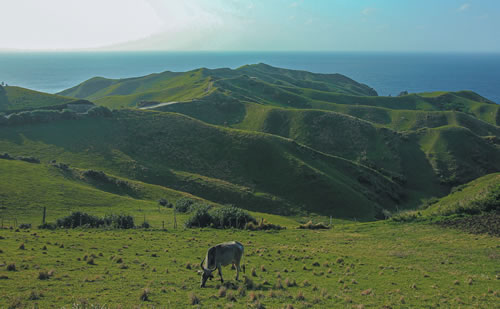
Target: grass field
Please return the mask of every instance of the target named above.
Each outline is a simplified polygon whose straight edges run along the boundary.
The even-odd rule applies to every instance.
[[[498,269],[500,254],[498,238],[466,234],[454,230],[421,224],[400,224],[385,222],[335,225],[333,229],[324,231],[297,230],[289,220],[286,230],[275,232],[202,229],[134,230],[20,230],[0,230],[0,307],[16,306],[68,307],[78,303],[81,307],[92,305],[127,308],[149,306],[174,308],[190,307],[195,296],[203,308],[228,307],[282,308],[288,304],[296,308],[410,308],[433,307],[462,308],[493,308],[499,303],[500,287]],[[245,245],[246,280],[234,281],[235,272],[228,267],[222,269],[227,288],[221,288],[218,281],[208,281],[207,288],[201,289],[197,271],[201,260],[209,246],[227,240],[238,240]],[[139,299],[147,288],[147,302]],[[8,271],[7,266],[15,263],[16,271]],[[18,248],[24,243],[24,250]]]

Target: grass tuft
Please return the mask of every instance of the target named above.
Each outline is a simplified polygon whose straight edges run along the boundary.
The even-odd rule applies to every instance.
[[[38,279],[41,280],[48,280],[50,277],[47,271],[40,271],[38,275]]]
[[[150,289],[148,288],[144,288],[146,289],[143,289],[139,297],[140,300],[143,301],[147,301],[151,300],[149,299],[150,293]]]

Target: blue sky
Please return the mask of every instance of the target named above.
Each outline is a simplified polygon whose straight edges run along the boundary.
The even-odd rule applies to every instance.
[[[115,50],[265,50],[368,51],[429,51],[500,52],[500,40],[498,34],[500,27],[500,0],[468,0],[464,1],[448,0],[386,0],[382,1],[354,0],[116,0],[18,0],[14,1],[0,0],[0,28],[4,29],[0,43],[0,49],[49,50],[54,49],[69,50],[92,49]]]

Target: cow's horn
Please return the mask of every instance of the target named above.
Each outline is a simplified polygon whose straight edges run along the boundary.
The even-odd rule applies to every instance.
[[[205,258],[204,258],[201,263],[200,266],[203,271],[204,269],[203,264],[205,260]]]

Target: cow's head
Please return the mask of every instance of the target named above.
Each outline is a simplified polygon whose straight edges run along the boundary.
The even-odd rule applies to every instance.
[[[201,283],[200,287],[202,288],[205,287],[206,281],[209,279],[213,279],[214,277],[212,273],[215,269],[209,269],[204,267],[203,264],[205,259],[203,259],[200,265],[201,269],[201,270],[197,272],[201,275]]]
[[[202,261],[200,265],[201,271],[198,271],[201,276],[201,283],[200,287],[204,287],[207,280],[210,279],[210,280],[214,278],[212,272],[216,270],[217,267],[215,262],[216,258],[215,253],[216,255],[216,251],[215,247],[213,247],[208,250],[206,258],[207,258],[207,264],[208,268],[205,268],[204,265],[205,257]],[[212,269],[210,268],[210,264],[214,264],[215,267]]]

